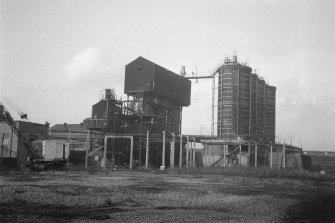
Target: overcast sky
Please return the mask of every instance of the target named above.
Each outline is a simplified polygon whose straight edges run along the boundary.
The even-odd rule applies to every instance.
[[[261,1],[185,0],[118,0],[0,0],[0,24],[1,28],[0,43],[0,93],[27,114],[31,121],[43,123],[47,121],[52,123],[79,123],[91,114],[91,106],[98,101],[99,91],[105,88],[114,88],[119,96],[124,97],[123,90],[125,65],[140,56],[144,57],[179,74],[181,64],[186,66],[187,74],[197,67],[198,72],[207,72],[217,65],[224,57],[236,49],[241,60],[248,60],[251,67],[256,69],[273,85],[277,87],[277,108],[276,129],[277,135],[300,146],[301,140],[305,150],[326,150],[335,151],[335,142],[332,137],[335,133],[335,76],[333,64],[335,60],[335,1],[318,0],[312,1],[287,1],[265,0]],[[192,93],[191,106],[183,109],[183,134],[210,134],[211,124],[211,80],[201,81],[192,84]]]

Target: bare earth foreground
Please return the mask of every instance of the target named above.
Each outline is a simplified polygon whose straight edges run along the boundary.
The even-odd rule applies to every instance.
[[[68,172],[46,172],[23,174],[16,172],[0,172],[0,222],[335,222],[335,182],[304,181],[285,179],[267,179],[218,175],[186,174],[150,172],[141,172],[119,171],[106,173]]]

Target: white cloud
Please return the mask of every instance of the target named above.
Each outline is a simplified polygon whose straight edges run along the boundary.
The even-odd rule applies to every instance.
[[[86,49],[76,54],[72,60],[67,66],[65,70],[67,79],[74,79],[99,74],[103,74],[109,72],[111,72],[113,68],[111,56],[106,53],[102,51],[100,47],[87,47]]]

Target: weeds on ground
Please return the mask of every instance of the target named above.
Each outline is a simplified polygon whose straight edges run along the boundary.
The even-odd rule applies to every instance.
[[[335,181],[335,177],[328,176],[322,175],[318,173],[314,173],[303,170],[295,169],[278,169],[266,167],[240,167],[236,166],[234,167],[230,167],[200,168],[182,168],[172,169],[168,171],[171,173],[178,173],[183,174],[181,173],[191,174],[198,178],[201,178],[203,174],[223,175],[228,176],[239,176],[248,177],[269,178],[274,178],[293,179],[300,180],[304,181],[309,180],[320,182],[325,181]]]

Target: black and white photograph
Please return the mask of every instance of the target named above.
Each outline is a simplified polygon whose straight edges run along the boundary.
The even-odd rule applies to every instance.
[[[58,0],[0,0],[0,223],[25,222],[78,222],[183,223],[187,222],[268,223],[335,223],[335,116],[335,29],[335,1],[329,0]]]

